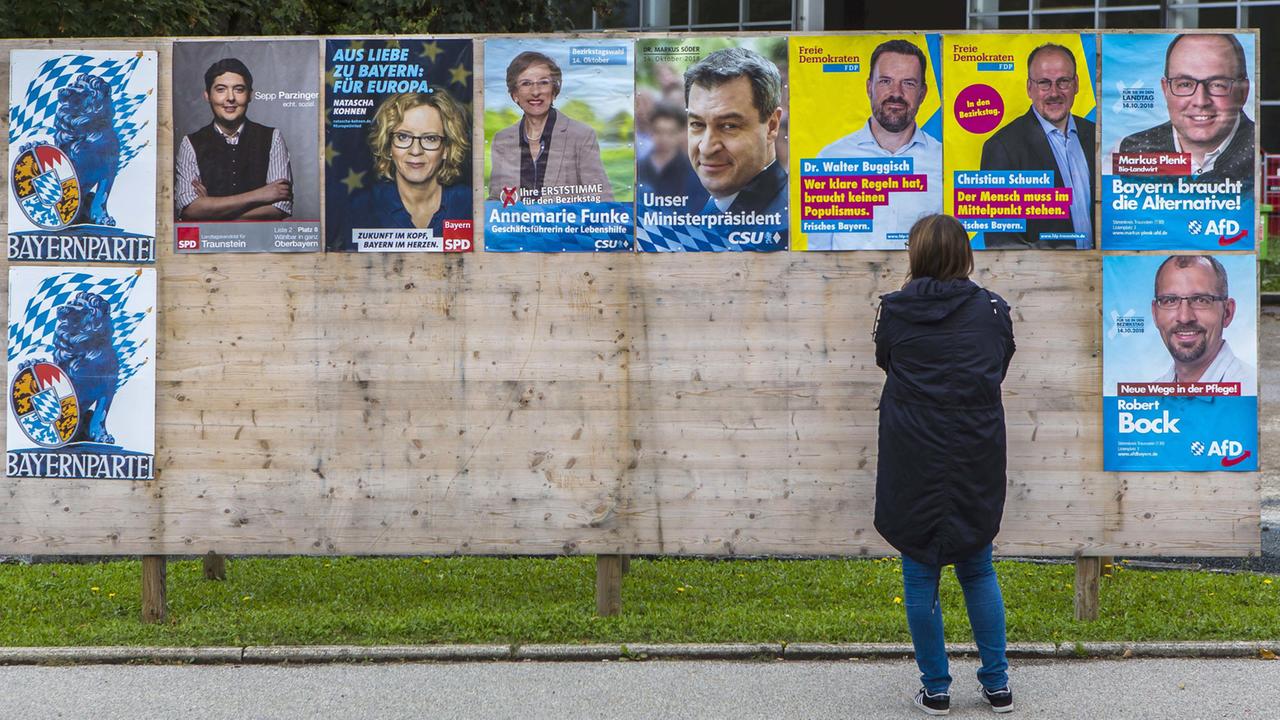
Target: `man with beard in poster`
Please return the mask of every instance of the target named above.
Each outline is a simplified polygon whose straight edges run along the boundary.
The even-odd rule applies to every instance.
[[[1065,46],[1049,43],[1035,48],[1028,56],[1026,90],[1032,105],[1027,112],[993,134],[982,146],[981,170],[1054,171],[1054,187],[1071,189],[1070,218],[1027,219],[1025,233],[983,233],[986,248],[1047,248],[1088,249],[1093,247],[1093,180],[1095,173],[1095,123],[1070,113],[1080,86],[1074,54]]]
[[[1169,370],[1155,382],[1230,382],[1241,383],[1241,395],[1257,395],[1255,369],[1235,356],[1223,334],[1236,315],[1236,300],[1230,297],[1226,270],[1217,259],[1209,255],[1175,255],[1165,259],[1156,272],[1151,310],[1155,325],[1173,361]]]
[[[775,65],[762,55],[748,49],[735,47],[714,51],[685,72],[685,96],[688,115],[688,150],[690,162],[710,197],[701,214],[754,212],[782,215],[787,207],[787,171],[777,160],[775,144],[781,124],[781,74]]]
[[[874,208],[874,233],[812,233],[808,235],[808,250],[904,249],[908,232],[918,218],[942,212],[942,144],[917,125],[916,116],[928,90],[926,57],[919,47],[905,40],[895,39],[879,44],[872,53],[866,89],[871,105],[871,116],[863,128],[828,145],[818,153],[818,158],[909,157],[913,159],[912,175],[926,175],[926,190],[922,192],[893,192],[888,194],[888,204]]]
[[[209,103],[213,118],[210,124],[184,137],[176,153],[174,189],[177,221],[281,220],[292,215],[292,178],[288,150],[278,129],[255,123],[247,118],[247,109],[253,97],[253,76],[243,62],[235,58],[225,58],[214,63],[205,73],[205,100]]]

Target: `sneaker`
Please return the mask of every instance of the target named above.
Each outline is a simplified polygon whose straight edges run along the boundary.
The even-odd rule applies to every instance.
[[[990,691],[980,685],[980,695],[982,699],[990,705],[992,710],[997,713],[1007,713],[1013,711],[1013,707],[1012,692],[1008,686],[995,691]]]
[[[949,714],[950,695],[946,693],[930,694],[923,686],[916,694],[914,698],[914,704],[927,714],[937,716],[944,716]]]

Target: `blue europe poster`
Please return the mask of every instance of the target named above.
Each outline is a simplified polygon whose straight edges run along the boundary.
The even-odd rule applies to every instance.
[[[1184,255],[1108,255],[1103,257],[1103,369],[1104,469],[1118,471],[1254,471],[1258,469],[1257,316],[1256,264],[1253,254],[1188,254]]]
[[[1110,34],[1102,39],[1102,167],[1101,224],[1102,248],[1108,250],[1250,250],[1256,247],[1255,195],[1257,156],[1255,139],[1257,112],[1254,34],[1198,33],[1194,34]]]
[[[634,119],[634,44],[628,39],[493,39],[485,42],[485,105],[484,109],[485,165],[484,242],[486,252],[609,252],[633,250],[635,182]]]

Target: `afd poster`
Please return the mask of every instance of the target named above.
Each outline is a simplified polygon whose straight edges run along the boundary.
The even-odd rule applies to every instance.
[[[318,121],[320,44],[314,40],[249,40],[241,41],[175,41],[173,45],[174,206],[175,250],[179,253],[254,252],[304,252],[321,250]]]
[[[473,86],[472,40],[457,39],[402,39],[327,39],[325,45],[325,208],[326,246],[329,251],[384,252],[465,252],[473,249],[473,211],[471,145]]]
[[[1255,248],[1255,180],[1257,156],[1255,140],[1257,107],[1254,34],[1206,33],[1182,35],[1166,34],[1103,35],[1102,46],[1102,248],[1109,250],[1250,250]]]
[[[635,47],[631,40],[506,38],[485,42],[485,251],[493,252],[632,251],[635,191],[634,106]]]
[[[972,234],[974,249],[1089,249],[1095,247],[1094,216],[1096,153],[1096,35],[1089,34],[990,34],[943,35],[944,87],[944,195],[946,212],[955,215]]]
[[[7,477],[20,477],[146,480],[154,478],[155,338],[156,270],[139,268],[16,266],[9,269]]]
[[[638,40],[636,107],[638,142],[642,147],[641,166],[642,186],[637,203],[637,246],[643,252],[724,251],[774,251],[787,249],[789,225],[787,112],[787,41],[785,37],[746,38],[667,38]],[[674,134],[685,158],[660,162],[669,151],[663,134]],[[663,117],[673,111],[684,111],[688,122],[673,133]],[[646,164],[664,168],[646,179]]]
[[[151,51],[40,50],[13,50],[10,54],[8,185],[8,259],[18,261],[150,263],[155,261],[156,199],[157,54]]]
[[[1258,469],[1257,320],[1256,258],[1249,254],[1192,254],[1188,255],[1107,255],[1103,257],[1103,345],[1104,469],[1119,471],[1253,471]]]
[[[910,227],[919,217],[942,212],[942,139],[940,34],[793,37],[790,44],[791,176],[797,179],[790,188],[791,250],[904,249]],[[832,98],[842,98],[842,112],[830,113]]]

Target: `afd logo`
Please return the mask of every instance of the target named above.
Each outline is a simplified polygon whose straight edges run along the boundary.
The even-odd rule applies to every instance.
[[[1251,456],[1251,451],[1245,450],[1243,444],[1237,441],[1225,439],[1211,442],[1206,453],[1211,457],[1220,457],[1222,467],[1231,467],[1242,462]]]
[[[1133,413],[1119,412],[1119,433],[1124,434],[1134,433],[1139,434],[1180,434],[1178,427],[1181,418],[1171,418],[1168,410],[1164,410],[1159,418],[1139,418],[1135,419]]]
[[[1188,224],[1188,229],[1194,234],[1200,234],[1212,236],[1218,236],[1218,242],[1220,246],[1227,246],[1237,243],[1248,236],[1248,230],[1242,228],[1238,221],[1227,219],[1211,220],[1206,223],[1194,220]]]
[[[779,232],[757,231],[735,231],[728,234],[728,240],[731,244],[740,245],[757,245],[776,242],[780,240],[781,236]]]

